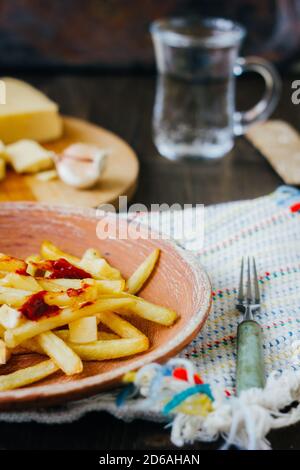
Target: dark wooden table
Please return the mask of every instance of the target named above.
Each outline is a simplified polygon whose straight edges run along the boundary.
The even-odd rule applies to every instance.
[[[159,156],[152,143],[151,128],[151,119],[155,82],[155,77],[150,75],[131,75],[123,73],[107,74],[97,74],[93,73],[88,75],[36,74],[18,76],[40,87],[61,105],[61,112],[89,120],[113,131],[125,139],[136,151],[140,159],[141,167],[139,186],[133,201],[149,205],[153,203],[200,203],[209,204],[241,199],[252,198],[269,193],[283,182],[264,159],[244,138],[237,139],[234,150],[221,161],[192,163],[188,162],[173,163]],[[169,439],[169,431],[164,429],[162,425],[139,420],[131,423],[124,423],[104,413],[92,413],[74,423],[62,425],[16,424],[0,423],[0,449],[96,449],[100,450],[115,449],[173,449]],[[275,116],[288,121],[300,129],[300,106],[293,105],[291,101],[291,82],[298,77],[285,77],[282,97]],[[262,91],[262,83],[252,75],[241,80],[238,87],[238,104],[240,108],[246,108],[253,104]],[[271,433],[270,438],[274,449],[300,449],[300,425]],[[194,449],[213,449],[218,447],[218,443],[208,444],[196,443]]]

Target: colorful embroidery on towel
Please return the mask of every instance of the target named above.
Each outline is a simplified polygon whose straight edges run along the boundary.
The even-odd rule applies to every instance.
[[[176,358],[163,366],[155,364],[149,369],[147,365],[138,372],[140,373],[131,372],[124,375],[123,381],[126,385],[117,396],[116,403],[118,407],[124,405],[127,399],[137,396],[140,393],[145,394],[148,400],[154,405],[158,405],[162,414],[167,415],[179,413],[183,413],[188,415],[205,416],[213,409],[213,405],[214,398],[209,384],[205,383],[198,373],[189,374],[189,369],[182,367],[176,367]],[[224,391],[225,396],[230,396],[229,391]],[[146,387],[147,392],[141,392]],[[179,364],[183,361],[179,359]]]

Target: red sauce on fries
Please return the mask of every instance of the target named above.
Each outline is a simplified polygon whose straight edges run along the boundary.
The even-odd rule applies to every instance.
[[[57,306],[53,305],[49,305],[45,302],[44,297],[47,292],[45,291],[40,291],[30,296],[27,300],[19,310],[28,320],[35,321],[39,320],[42,317],[47,316],[45,317],[53,316],[58,314],[60,310]]]
[[[51,279],[67,278],[70,279],[78,279],[91,278],[91,274],[82,269],[75,266],[65,259],[64,258],[60,258],[56,260],[47,260],[39,264],[39,268],[46,270],[52,273],[47,277]]]
[[[22,275],[25,276],[29,276],[29,275],[26,270],[26,268],[21,268],[23,269],[18,269],[16,270],[16,274]]]
[[[80,295],[84,292],[85,289],[83,288],[76,289],[72,288],[68,288],[66,292],[69,297],[76,297]]]

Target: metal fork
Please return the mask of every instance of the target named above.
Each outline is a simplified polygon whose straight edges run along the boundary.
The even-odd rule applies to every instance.
[[[238,325],[237,338],[237,356],[236,379],[237,396],[244,390],[252,388],[263,388],[265,383],[265,377],[262,344],[262,333],[261,328],[258,322],[254,320],[254,316],[260,309],[260,296],[256,264],[253,256],[252,263],[248,256],[247,263],[246,293],[244,287],[244,259],[242,257],[238,296],[236,308],[243,314],[243,321]]]

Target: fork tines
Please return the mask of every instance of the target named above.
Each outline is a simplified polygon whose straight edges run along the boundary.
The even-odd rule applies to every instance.
[[[258,279],[255,259],[256,258],[252,257],[252,264],[250,256],[247,259],[247,267],[246,290],[246,298],[244,292],[244,270],[245,262],[243,257],[241,261],[240,281],[239,283],[238,300],[239,304],[248,305],[255,305],[259,306],[260,302],[260,296]],[[252,265],[252,269],[253,273],[251,277],[251,263]],[[252,291],[254,292],[254,297],[252,292]]]

